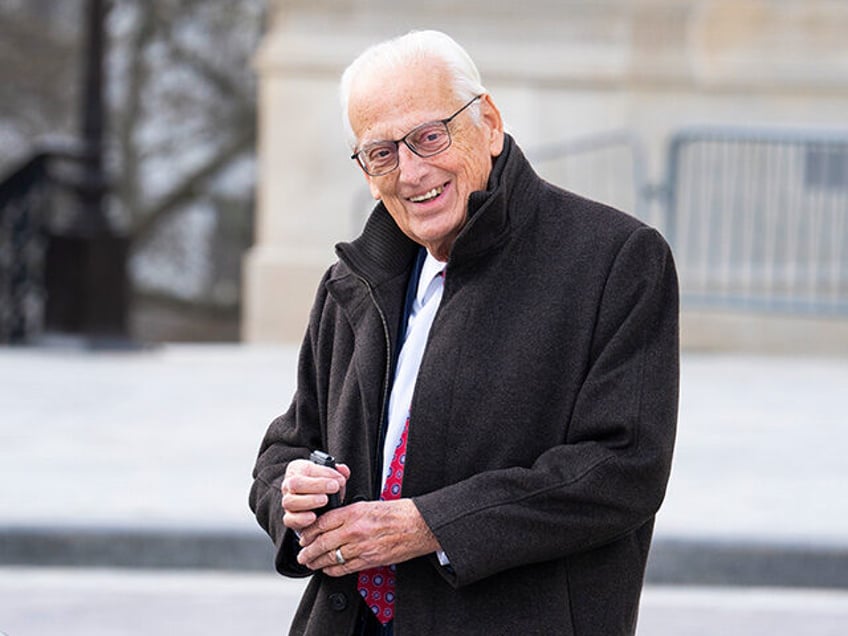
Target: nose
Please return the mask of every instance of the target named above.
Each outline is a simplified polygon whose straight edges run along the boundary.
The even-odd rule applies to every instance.
[[[413,183],[419,182],[427,170],[428,166],[426,160],[420,157],[413,152],[404,144],[400,144],[398,151],[398,163],[399,179],[404,182]]]

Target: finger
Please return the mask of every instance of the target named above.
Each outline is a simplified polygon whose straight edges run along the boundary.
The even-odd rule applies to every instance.
[[[293,460],[288,466],[283,480],[281,484],[281,491],[283,495],[288,493],[297,494],[315,494],[319,493],[330,494],[340,492],[346,483],[347,478],[337,471],[329,467],[321,466],[305,460]]]
[[[333,577],[340,577],[360,571],[349,563],[342,565],[334,564],[330,566],[323,568],[322,572],[327,575]]]
[[[335,558],[335,554],[333,554],[330,563],[326,566],[322,568],[322,572],[333,577],[340,577],[357,572],[362,569],[366,566],[358,565],[362,562],[356,558],[349,558],[345,557],[345,563],[339,564]]]
[[[303,476],[333,478],[338,479],[341,473],[335,468],[318,464],[307,460],[299,459],[293,461],[288,464],[286,472],[286,477]]]
[[[337,546],[347,542],[346,538],[339,531],[345,523],[346,515],[346,509],[337,509],[328,511],[319,517],[308,528],[304,528],[301,534],[300,545],[305,548],[309,547],[321,537],[322,541],[307,555],[310,560],[319,556],[322,549],[329,550],[331,546]]]
[[[283,495],[290,494],[314,494],[323,493],[323,494],[339,492],[344,482],[344,478],[339,474],[335,472],[335,477],[328,478],[325,476],[309,476],[302,474],[298,474],[286,477],[283,481],[281,487],[281,491]]]
[[[301,532],[300,543],[301,549],[298,556],[298,562],[313,569],[319,569],[335,563],[335,550],[339,547],[348,543],[345,530],[346,509],[336,509],[328,512],[320,516],[315,523],[306,528]],[[327,553],[333,558],[328,562]]]
[[[319,569],[328,576],[339,577],[358,572],[381,565],[388,565],[389,562],[384,562],[380,560],[377,554],[357,553],[356,551],[365,546],[353,543],[346,543],[339,547],[345,562],[340,564],[336,559],[335,550],[323,554],[311,562],[311,567],[315,570]]]
[[[335,566],[336,567],[340,567],[336,562],[332,553],[326,552],[311,560],[306,560],[306,558],[300,555],[297,557],[300,564],[314,571],[320,571],[326,568]]]
[[[297,459],[290,461],[286,468],[285,477],[287,478],[299,475],[311,475],[316,474],[315,470],[321,467],[310,461],[303,459]]]
[[[350,477],[351,471],[347,465],[343,464],[337,464],[337,469],[343,478],[343,481],[340,481],[340,490],[339,492],[341,500],[344,500],[346,496],[346,485],[347,481]]]
[[[316,559],[302,563],[311,569],[315,570],[319,570],[331,576],[337,577],[356,572],[367,567],[359,558],[352,556],[353,546],[347,544],[330,551],[322,552]],[[342,561],[340,562],[337,555],[340,551],[342,556]]]
[[[287,512],[299,512],[311,510],[325,506],[328,501],[328,496],[324,494],[304,494],[284,493],[282,499],[282,507]]]
[[[302,549],[298,552],[297,561],[301,564],[313,570],[317,570],[334,564],[335,560],[334,556],[335,546],[331,548],[325,534],[320,534],[311,541],[307,540],[306,536],[302,534],[300,542]]]
[[[301,533],[305,529],[314,524],[316,517],[316,513],[309,511],[297,513],[286,512],[283,517],[283,522],[286,527]]]

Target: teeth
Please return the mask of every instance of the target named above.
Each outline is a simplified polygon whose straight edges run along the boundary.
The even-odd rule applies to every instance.
[[[436,197],[443,192],[443,187],[439,186],[422,195],[412,197],[411,196],[409,200],[413,202],[422,202]]]

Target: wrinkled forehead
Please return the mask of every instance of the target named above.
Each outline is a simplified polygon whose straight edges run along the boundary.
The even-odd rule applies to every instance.
[[[442,62],[430,60],[420,60],[415,62],[398,65],[384,65],[367,70],[358,76],[352,85],[348,109],[348,116],[359,145],[387,139],[398,139],[417,126],[425,122],[445,118],[453,112],[456,100],[450,75]]]

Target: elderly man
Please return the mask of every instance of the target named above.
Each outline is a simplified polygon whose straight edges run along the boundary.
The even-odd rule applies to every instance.
[[[271,423],[259,453],[250,501],[260,523],[276,544],[276,568],[286,576],[313,576],[291,626],[291,634],[504,635],[524,634],[609,636],[634,633],[654,516],[662,500],[670,468],[676,421],[678,372],[677,284],[671,253],[659,234],[631,217],[548,184],[535,174],[513,139],[504,133],[501,115],[466,52],[443,33],[417,32],[372,47],[355,60],[342,77],[342,103],[353,151],[377,204],[359,238],[337,246],[338,258],[320,283],[300,356],[297,390],[289,410]],[[312,449],[324,450],[337,459],[335,467],[308,461]],[[342,506],[323,511],[331,497]]]

